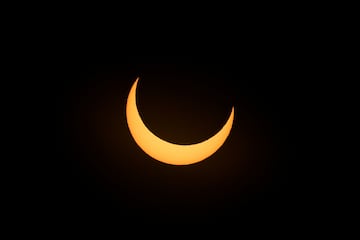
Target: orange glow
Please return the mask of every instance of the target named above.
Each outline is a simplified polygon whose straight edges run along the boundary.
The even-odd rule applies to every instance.
[[[234,106],[227,121],[220,131],[210,138],[202,142],[189,145],[181,145],[170,143],[161,139],[152,133],[144,124],[139,114],[136,103],[136,90],[139,78],[137,78],[131,89],[127,99],[126,112],[127,121],[130,132],[138,146],[148,155],[157,160],[168,164],[177,165],[187,165],[202,161],[216,152],[223,144],[227,138],[231,130],[234,117]]]

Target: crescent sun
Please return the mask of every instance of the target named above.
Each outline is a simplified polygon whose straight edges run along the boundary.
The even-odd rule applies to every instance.
[[[136,101],[136,91],[139,78],[138,77],[130,89],[126,105],[126,115],[128,127],[131,134],[138,146],[147,154],[151,157],[161,162],[174,165],[186,165],[199,162],[214,154],[224,143],[231,131],[234,118],[234,107],[232,107],[231,113],[224,126],[214,135],[206,140],[199,143],[187,145],[174,144],[161,139],[150,131],[143,122],[138,111]]]

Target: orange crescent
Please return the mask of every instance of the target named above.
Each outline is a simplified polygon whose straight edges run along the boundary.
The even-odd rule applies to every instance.
[[[222,146],[229,135],[232,128],[234,117],[234,107],[232,107],[231,113],[224,126],[213,136],[204,141],[195,144],[185,145],[174,144],[161,139],[154,134],[146,127],[141,118],[137,108],[136,99],[136,91],[139,78],[137,78],[129,93],[126,105],[126,115],[128,127],[132,136],[139,147],[147,154],[153,158],[161,162],[174,165],[186,165],[199,162],[207,158],[213,154]]]

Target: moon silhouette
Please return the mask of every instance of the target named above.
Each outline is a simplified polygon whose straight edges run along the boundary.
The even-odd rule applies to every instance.
[[[161,162],[174,165],[186,165],[199,162],[207,158],[216,152],[224,143],[231,131],[234,118],[234,107],[232,107],[231,113],[224,126],[214,135],[206,140],[196,144],[184,145],[174,144],[161,139],[150,131],[143,122],[138,111],[136,101],[136,91],[139,78],[137,78],[129,93],[126,105],[126,115],[128,127],[132,136],[139,147],[147,154],[153,158]]]

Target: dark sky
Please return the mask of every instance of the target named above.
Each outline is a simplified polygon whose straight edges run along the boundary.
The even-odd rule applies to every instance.
[[[171,46],[177,51],[158,51],[154,44],[154,51],[142,52],[143,48],[150,49],[149,44],[134,51],[127,49],[126,43],[122,43],[123,50],[97,46],[96,51],[86,44],[76,43],[58,65],[59,81],[57,88],[56,162],[66,165],[66,172],[60,180],[59,205],[74,223],[85,219],[122,219],[129,222],[146,223],[155,219],[157,223],[200,223],[258,221],[271,222],[276,218],[291,220],[298,210],[297,188],[292,178],[292,167],[298,164],[300,121],[299,112],[302,104],[303,74],[302,69],[307,66],[298,56],[300,49],[290,41],[285,43],[283,38],[273,38],[274,32],[264,33],[243,41],[239,38],[220,42],[216,48],[205,44],[198,47]],[[216,133],[226,121],[233,105],[235,108],[235,120],[229,137],[225,143],[214,155],[199,163],[186,166],[172,166],[156,161],[144,153],[133,140],[126,125],[125,104],[130,88],[137,77],[141,77],[137,91],[139,111],[144,121],[155,134],[168,141],[183,144],[189,144],[202,141]]]

